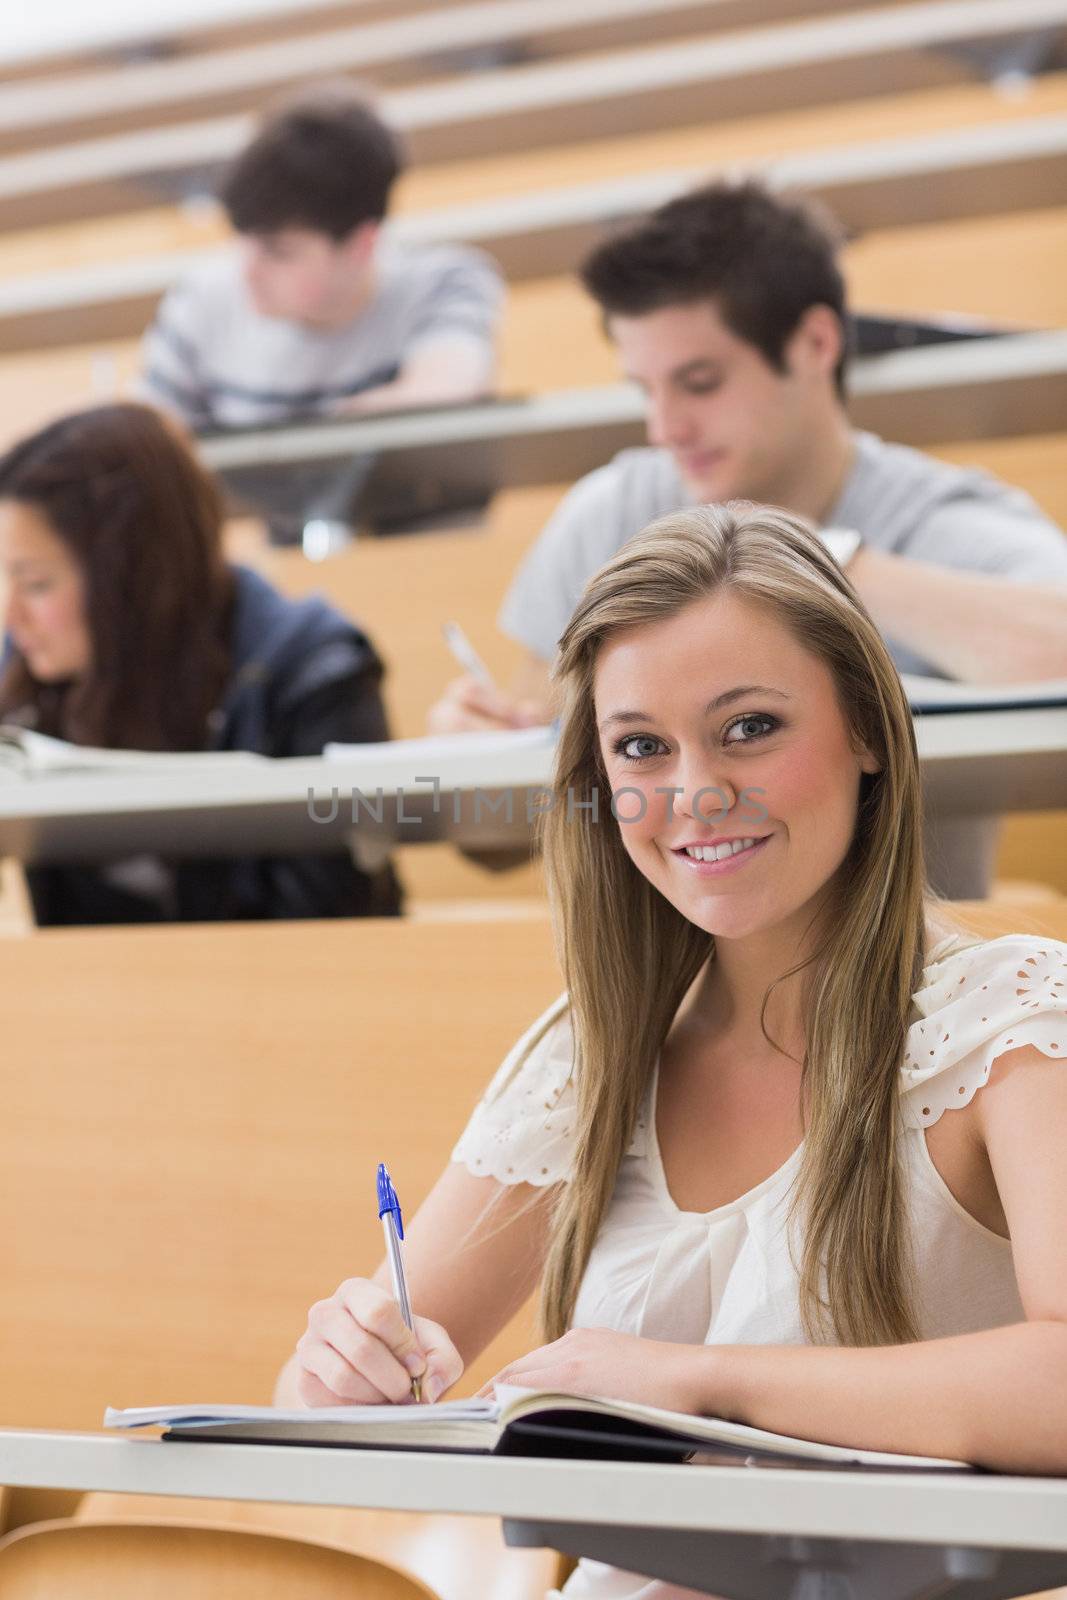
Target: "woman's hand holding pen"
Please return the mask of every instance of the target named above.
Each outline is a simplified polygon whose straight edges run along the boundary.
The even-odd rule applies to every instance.
[[[412,1377],[421,1378],[423,1398],[432,1403],[461,1377],[464,1363],[444,1328],[428,1319],[415,1316],[413,1332],[406,1327],[394,1296],[372,1280],[356,1278],[344,1281],[332,1296],[310,1307],[307,1329],[296,1345],[297,1385],[301,1402],[312,1407],[351,1404],[412,1404]]]

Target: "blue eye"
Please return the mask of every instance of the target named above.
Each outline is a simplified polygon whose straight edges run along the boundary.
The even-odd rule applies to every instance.
[[[736,719],[730,724],[727,730],[728,736],[736,728],[754,724],[764,724],[768,725],[764,731],[739,739],[726,738],[728,743],[749,743],[756,739],[765,737],[780,726],[779,720],[771,715],[750,713]]]
[[[618,741],[613,748],[615,754],[628,761],[635,762],[646,760],[659,753],[663,747],[662,741],[651,735],[630,735]],[[631,753],[630,746],[642,747],[635,753]]]

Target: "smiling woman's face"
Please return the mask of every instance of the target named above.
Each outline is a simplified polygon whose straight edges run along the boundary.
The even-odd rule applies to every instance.
[[[595,711],[604,766],[616,801],[622,842],[638,870],[689,920],[711,934],[734,939],[777,926],[809,906],[841,866],[854,833],[861,775],[878,769],[869,753],[853,749],[828,667],[803,647],[769,610],[722,590],[665,619],[623,630],[600,649],[594,677]],[[708,847],[733,840],[736,852],[720,862],[701,858]]]

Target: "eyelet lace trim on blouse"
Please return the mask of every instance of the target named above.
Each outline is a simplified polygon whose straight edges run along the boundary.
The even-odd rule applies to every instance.
[[[1025,1045],[1035,1045],[1046,1057],[1067,1059],[1067,943],[1031,935],[1008,935],[952,949],[960,940],[934,947],[945,952],[923,970],[923,985],[912,998],[918,1019],[909,1027],[899,1085],[904,1125],[918,1129],[933,1125],[948,1108],[967,1106],[985,1082],[997,1057]],[[507,1184],[523,1182],[540,1187],[567,1180],[570,1171],[576,1099],[573,1077],[573,1038],[565,994],[550,1006],[508,1053],[455,1147],[452,1156],[474,1173]],[[628,1154],[645,1155],[647,1101]],[[535,1038],[527,1060],[522,1055]]]
[[[570,1169],[575,1102],[573,1079],[573,1037],[564,994],[545,1011],[516,1043],[494,1077],[452,1153],[452,1160],[462,1162],[476,1176],[492,1177],[502,1184],[526,1183],[540,1187],[566,1180]]]
[[[1038,936],[1006,935],[946,956],[926,969],[932,980],[913,997],[921,1018],[910,1027],[900,1079],[905,1125],[924,1128],[935,1124],[946,1110],[967,1105],[988,1079],[993,1063],[1000,1055],[1023,1046],[1034,1046],[1051,1059],[1067,1058],[1067,944]]]

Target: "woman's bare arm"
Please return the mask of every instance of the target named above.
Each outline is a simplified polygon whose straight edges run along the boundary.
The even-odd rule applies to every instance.
[[[601,1329],[578,1329],[510,1364],[499,1377],[525,1386],[644,1401],[682,1411],[727,1417],[766,1429],[836,1444],[968,1460],[998,1471],[1067,1474],[1067,1262],[1062,1243],[1062,1218],[1067,1208],[1067,1170],[1062,1157],[1067,1135],[1067,1074],[1062,1063],[1028,1045],[1000,1056],[976,1102],[981,1136],[1009,1228],[1016,1274],[1026,1321],[956,1336],[886,1347],[680,1345],[646,1340]]]
[[[431,1379],[453,1382],[527,1300],[540,1275],[548,1231],[551,1192],[526,1185],[502,1186],[492,1179],[474,1177],[460,1163],[451,1163],[405,1229],[405,1268],[420,1346]],[[308,1332],[279,1375],[274,1403],[286,1406],[400,1398],[409,1379],[400,1363],[415,1348],[393,1306],[388,1271],[383,1261],[370,1279],[349,1279],[331,1296],[311,1309]],[[340,1371],[338,1356],[353,1370]],[[439,1341],[431,1326],[448,1336]]]

